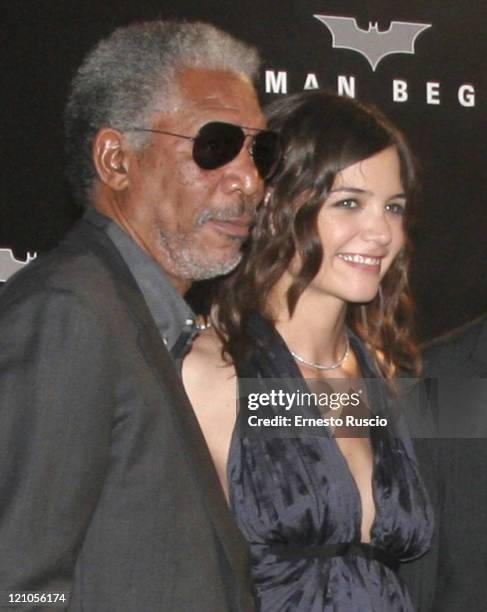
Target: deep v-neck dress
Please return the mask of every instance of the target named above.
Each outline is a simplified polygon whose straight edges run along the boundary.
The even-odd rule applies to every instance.
[[[347,544],[360,542],[362,517],[360,493],[346,461],[333,437],[326,429],[324,435],[258,435],[243,423],[249,412],[240,408],[230,447],[227,469],[231,506],[239,526],[250,545],[256,596],[261,612],[410,612],[414,610],[408,594],[394,569],[394,563],[412,560],[424,554],[430,546],[433,520],[431,508],[418,469],[410,441],[399,419],[395,419],[394,426],[369,428],[373,457],[373,474],[372,485],[376,511],[371,531],[370,550],[378,554],[368,555],[350,548],[343,552]],[[305,383],[283,340],[270,324],[258,315],[253,315],[247,325],[254,342],[252,353],[244,360],[234,359],[239,380],[295,379],[300,385]],[[360,340],[350,332],[350,340],[365,379],[377,379],[372,360]],[[387,416],[386,397],[379,384],[368,388],[369,407],[375,415]]]

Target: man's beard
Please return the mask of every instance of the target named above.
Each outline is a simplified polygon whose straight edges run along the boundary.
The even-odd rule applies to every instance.
[[[227,240],[236,242],[236,250],[224,257],[220,248],[200,248],[198,237],[205,224],[213,220],[220,221],[225,221],[248,214],[253,218],[255,214],[255,205],[250,208],[241,203],[229,208],[216,210],[205,210],[197,218],[194,230],[189,232],[166,232],[159,227],[159,242],[168,257],[168,273],[179,278],[195,281],[204,280],[227,274],[237,266],[242,257],[240,248],[245,240],[239,237],[228,236]]]
[[[241,260],[242,254],[239,250],[223,259],[221,253],[218,257],[214,252],[200,250],[197,245],[191,244],[194,235],[190,233],[188,234],[179,234],[168,236],[160,234],[160,243],[168,257],[168,268],[167,272],[173,276],[184,279],[195,281],[204,280],[227,274],[233,270]]]

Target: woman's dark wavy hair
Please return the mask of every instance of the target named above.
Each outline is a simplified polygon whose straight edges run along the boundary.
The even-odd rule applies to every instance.
[[[378,366],[384,378],[392,378],[397,368],[419,373],[419,353],[413,337],[413,306],[408,283],[409,243],[407,236],[417,189],[417,174],[415,160],[402,133],[377,109],[348,98],[316,90],[289,96],[272,103],[267,110],[269,128],[279,132],[283,141],[284,157],[277,172],[269,182],[270,198],[260,207],[250,240],[246,246],[243,259],[237,270],[219,284],[213,310],[216,328],[224,344],[223,353],[227,361],[231,355],[246,354],[250,349],[250,340],[245,332],[246,321],[251,311],[257,311],[272,322],[272,315],[266,308],[269,292],[290,265],[296,253],[300,253],[301,267],[287,293],[287,305],[291,316],[301,295],[320,269],[326,246],[321,244],[317,226],[317,217],[338,172],[391,146],[395,147],[399,157],[402,183],[407,197],[407,206],[404,219],[406,244],[382,280],[381,289],[375,298],[368,304],[348,304],[347,323],[378,358]]]

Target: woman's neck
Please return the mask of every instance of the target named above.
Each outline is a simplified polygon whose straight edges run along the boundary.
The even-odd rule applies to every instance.
[[[344,353],[347,344],[345,328],[346,303],[342,300],[309,286],[300,297],[292,316],[289,316],[286,297],[287,291],[292,281],[291,277],[286,273],[272,290],[267,303],[268,310],[273,316],[276,322],[276,328],[291,350],[307,360],[317,363],[324,364],[336,363]]]

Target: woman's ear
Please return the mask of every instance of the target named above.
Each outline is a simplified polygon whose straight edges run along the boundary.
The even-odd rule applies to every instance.
[[[105,184],[115,191],[120,191],[126,188],[129,182],[128,172],[130,151],[123,136],[119,131],[112,128],[103,128],[98,131],[94,141],[92,152],[93,160],[99,179]]]

